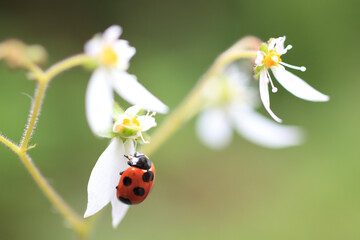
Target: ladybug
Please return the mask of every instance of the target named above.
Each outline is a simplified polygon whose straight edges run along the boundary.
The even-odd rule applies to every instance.
[[[128,165],[131,166],[124,171],[120,173],[121,177],[119,183],[117,187],[117,198],[123,203],[129,205],[138,204],[145,200],[151,189],[154,182],[155,176],[155,170],[154,165],[147,156],[141,153],[137,152],[132,156],[128,156],[124,155],[128,160],[129,158]]]

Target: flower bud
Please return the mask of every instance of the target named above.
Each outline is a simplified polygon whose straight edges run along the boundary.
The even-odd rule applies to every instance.
[[[17,39],[9,39],[0,43],[0,58],[7,62],[10,67],[17,68],[22,68],[26,66],[26,62],[30,61],[36,64],[43,64],[47,59],[47,52],[42,46],[38,45],[28,45],[21,41]]]

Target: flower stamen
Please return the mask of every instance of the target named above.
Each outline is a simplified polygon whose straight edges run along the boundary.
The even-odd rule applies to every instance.
[[[282,62],[279,63],[282,65],[293,69],[302,71],[302,72],[306,71],[306,67],[304,66],[299,66],[301,67],[292,65]]]
[[[268,54],[264,57],[265,64],[269,69],[272,66],[276,66],[282,61],[280,57],[280,53],[279,55],[274,49],[271,49]]]
[[[285,51],[292,49],[293,46],[292,45],[288,45],[285,49]]]
[[[266,72],[267,76],[267,77],[270,83],[272,88],[272,92],[275,93],[278,91],[278,88],[275,87],[270,76],[268,71]]]
[[[141,132],[139,133],[141,134],[139,134],[143,142],[143,143],[147,144],[151,142],[145,140]]]

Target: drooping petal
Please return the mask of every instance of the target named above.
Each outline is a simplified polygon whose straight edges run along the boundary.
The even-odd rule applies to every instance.
[[[129,205],[123,203],[117,199],[116,194],[114,194],[112,200],[111,198],[112,210],[112,225],[115,229],[116,228],[124,217],[129,207]]]
[[[134,143],[131,139],[127,139],[124,144],[125,154],[126,155],[134,155],[135,151],[135,148]]]
[[[156,118],[152,118],[154,117],[143,115],[145,116],[141,116],[137,118],[137,119],[142,127],[141,131],[146,131],[153,127],[155,127],[157,125],[155,119]]]
[[[275,77],[280,84],[287,90],[294,95],[305,100],[312,101],[327,101],[329,100],[329,96],[323,94],[313,88],[301,79],[295,75],[290,72],[286,71],[284,67],[280,66],[278,67],[272,67],[271,69]]]
[[[118,184],[120,177],[119,173],[124,170],[128,167],[126,159],[124,156],[125,152],[124,144],[120,138],[114,138],[104,152],[102,153],[92,171],[90,176],[87,191],[88,189],[88,203],[86,211],[84,217],[90,216],[94,214],[100,210],[111,201],[116,193],[116,187]]]
[[[86,92],[86,99],[85,103],[86,107],[86,116],[90,127],[94,134],[100,136],[106,136],[106,133],[111,129],[112,123],[113,92],[111,86],[107,77],[107,72],[99,67],[98,69],[94,71],[88,84]]]
[[[275,115],[270,108],[270,101],[269,97],[268,84],[269,80],[267,78],[267,70],[262,70],[260,73],[259,83],[260,97],[263,104],[265,108],[272,118],[276,121],[280,123],[283,121]]]
[[[221,149],[225,147],[229,144],[232,139],[232,131],[229,120],[227,118],[226,113],[222,109],[214,108],[210,108],[205,110],[200,114],[196,123],[196,131],[198,136],[202,142],[206,145],[211,148],[217,149]]]
[[[129,45],[128,41],[120,39],[121,40],[117,40],[113,45],[114,50],[116,53],[118,57],[118,62],[117,60],[116,68],[119,69],[124,70],[124,71],[128,69],[130,60],[134,55],[136,53],[136,49],[133,47]]]
[[[303,139],[303,135],[301,129],[297,127],[291,126],[286,126],[278,124],[264,117],[250,108],[246,107],[242,107],[240,108],[235,108],[231,110],[232,119],[234,120],[234,124],[237,131],[241,135],[248,140],[255,143],[266,147],[273,148],[282,148],[297,145],[301,143]]]
[[[144,87],[137,81],[136,77],[125,72],[113,71],[112,82],[113,82],[113,86],[116,92],[128,102],[134,105],[141,105],[144,109],[149,110],[160,113],[165,113],[168,111],[168,107],[153,95]]]
[[[103,39],[105,43],[111,44],[115,42],[120,36],[122,32],[122,28],[118,25],[113,25],[111,26],[105,30],[102,36]]]
[[[112,208],[112,224],[115,229],[124,217],[129,207],[129,205],[127,205],[118,200],[116,194],[114,194],[111,200]],[[123,155],[134,155],[135,151],[134,144],[132,140],[129,139],[125,141],[124,146],[124,151]],[[128,166],[126,163],[126,165],[122,171],[124,171]],[[127,162],[127,158],[126,161],[124,162]]]

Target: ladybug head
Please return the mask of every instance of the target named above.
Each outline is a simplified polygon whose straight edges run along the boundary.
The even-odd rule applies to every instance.
[[[133,167],[136,167],[142,169],[147,170],[151,168],[151,162],[149,158],[145,155],[141,153],[137,152],[134,152],[136,153],[132,156],[126,156],[125,154],[125,157],[129,159],[128,164]]]

